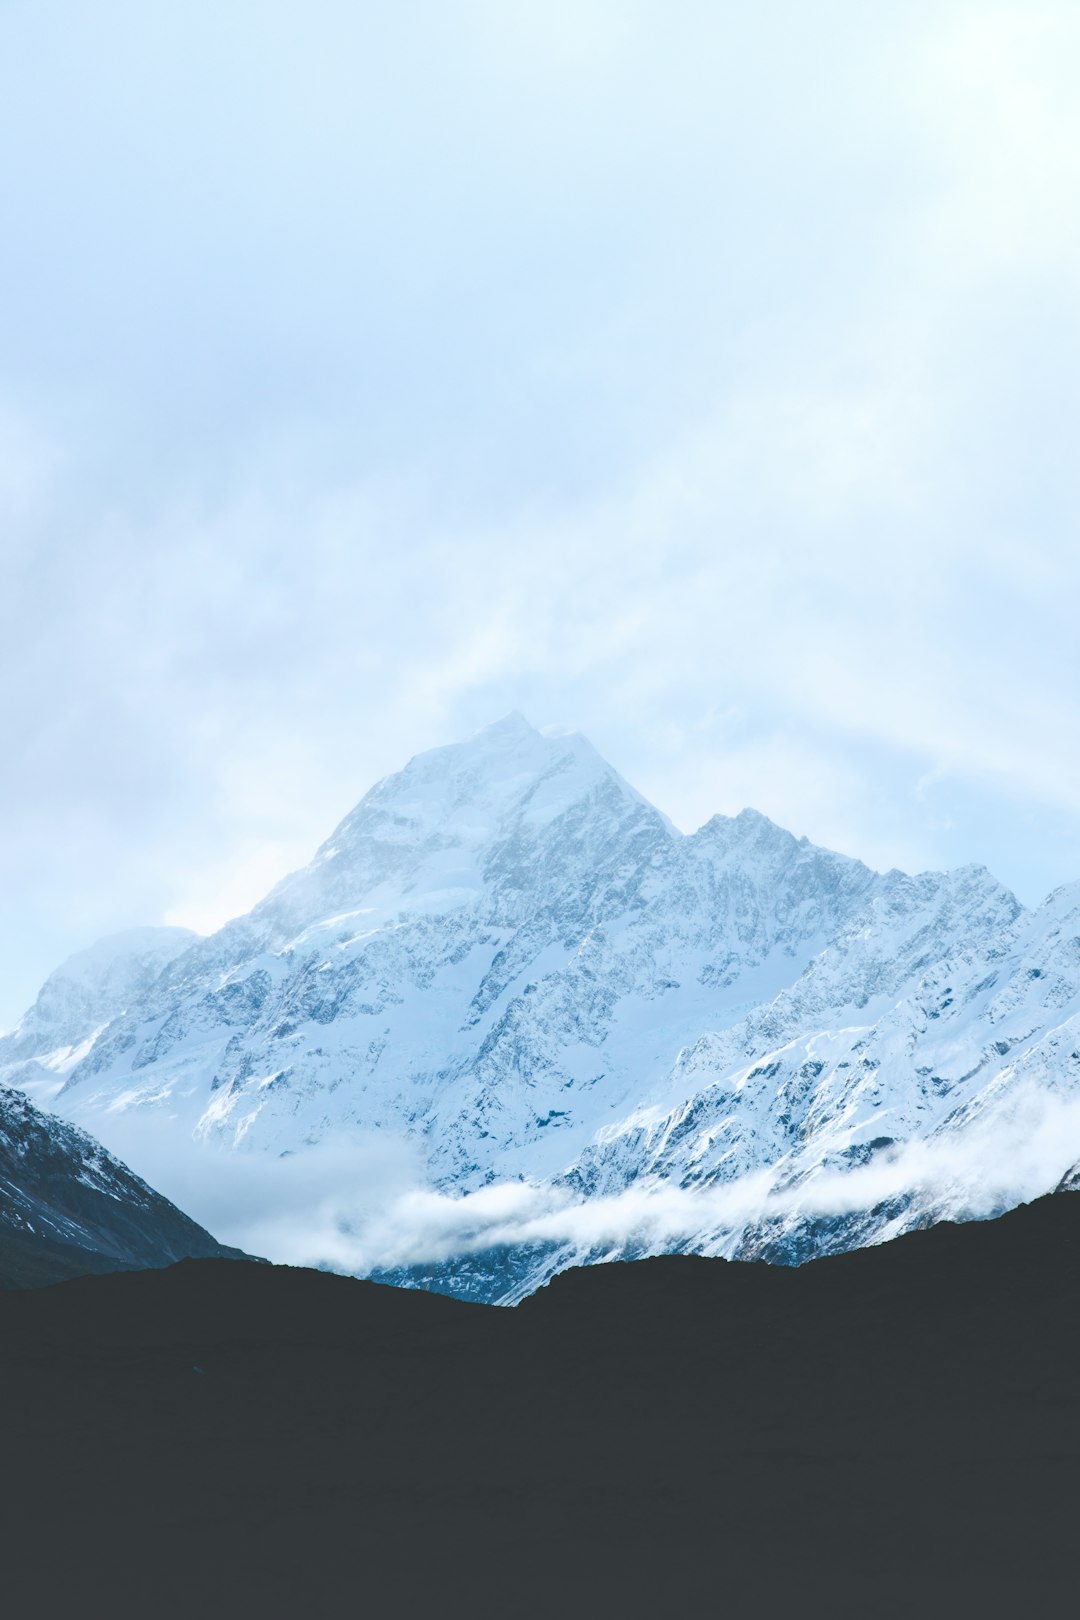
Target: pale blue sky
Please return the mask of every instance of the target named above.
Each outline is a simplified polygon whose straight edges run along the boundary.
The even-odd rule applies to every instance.
[[[13,1020],[57,959],[107,929],[165,919],[212,927],[302,860],[375,777],[518,706],[538,725],[577,726],[684,829],[750,802],[798,832],[881,865],[988,864],[1029,902],[1080,872],[1078,410],[1080,374],[1080,10],[1073,3],[649,0],[207,3],[0,3],[0,637],[3,773],[0,801],[0,1025]]]

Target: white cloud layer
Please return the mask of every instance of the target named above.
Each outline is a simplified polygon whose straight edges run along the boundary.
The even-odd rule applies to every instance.
[[[635,1184],[618,1194],[584,1199],[562,1188],[520,1182],[499,1184],[457,1197],[421,1185],[417,1162],[405,1145],[359,1134],[334,1138],[285,1158],[202,1147],[192,1142],[147,1142],[137,1134],[128,1146],[115,1132],[108,1142],[155,1186],[225,1241],[281,1263],[325,1266],[361,1275],[377,1268],[448,1261],[500,1246],[563,1244],[614,1251],[629,1243],[660,1251],[706,1234],[736,1233],[751,1220],[849,1214],[911,1192],[919,1204],[958,1218],[983,1218],[1050,1190],[1080,1159],[1080,1103],[1032,1090],[1001,1115],[957,1134],[901,1146],[854,1170],[821,1172],[796,1187],[777,1186],[769,1170],[710,1188],[684,1188],[654,1181]]]

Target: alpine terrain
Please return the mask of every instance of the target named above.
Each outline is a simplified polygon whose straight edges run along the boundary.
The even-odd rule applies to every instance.
[[[404,1240],[375,1252],[358,1240],[356,1268],[489,1300],[514,1301],[569,1265],[670,1250],[793,1261],[876,1242],[939,1219],[995,1213],[1053,1186],[1080,1154],[1065,1125],[1080,1090],[1080,884],[1065,887],[1031,912],[981,866],[921,875],[881,872],[797,838],[750,809],[682,835],[578,735],[544,735],[515,714],[465,742],[423,754],[373,788],[303,869],[280,882],[253,910],[206,939],[153,929],[100,946],[55,974],[21,1024],[0,1042],[0,1075],[103,1138],[150,1144],[197,1143],[280,1159],[350,1131],[412,1147],[431,1191],[456,1199],[482,1194],[454,1243]],[[509,1183],[546,1214],[517,1233],[481,1220],[485,1196]]]

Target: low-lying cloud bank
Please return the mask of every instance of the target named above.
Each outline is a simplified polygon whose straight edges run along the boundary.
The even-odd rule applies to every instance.
[[[1051,1190],[1080,1158],[1080,1103],[1031,1092],[988,1121],[972,1124],[965,1131],[887,1150],[860,1168],[818,1170],[796,1185],[778,1185],[777,1172],[767,1169],[725,1184],[689,1188],[642,1180],[612,1195],[584,1198],[563,1187],[517,1182],[494,1185],[457,1197],[422,1186],[418,1157],[408,1145],[362,1134],[337,1136],[305,1151],[281,1157],[197,1147],[143,1150],[144,1143],[132,1139],[125,1153],[135,1169],[224,1240],[282,1263],[326,1266],[360,1275],[387,1267],[444,1262],[500,1246],[561,1245],[616,1251],[626,1246],[657,1250],[711,1237],[714,1251],[751,1221],[851,1214],[910,1193],[918,1205],[945,1217],[981,1218]],[[124,1143],[109,1143],[124,1154]]]

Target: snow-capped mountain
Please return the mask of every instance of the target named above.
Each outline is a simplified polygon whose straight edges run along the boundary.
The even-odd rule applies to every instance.
[[[0,1288],[34,1286],[88,1273],[164,1266],[186,1257],[223,1257],[233,1254],[146,1184],[84,1132],[36,1108],[22,1092],[0,1086]]]
[[[735,1217],[705,1204],[693,1229],[526,1243],[508,1283],[505,1250],[454,1270],[464,1288],[508,1298],[564,1263],[663,1246],[784,1258],[869,1241],[941,1214],[975,1211],[969,1180],[938,1174],[947,1143],[960,1144],[967,1165],[992,1126],[1027,1131],[1033,1110],[1080,1087],[1080,885],[1030,913],[983,868],[917,875],[882,873],[793,837],[753,810],[681,835],[578,735],[544,736],[515,714],[466,742],[426,753],[372,789],[303,869],[282,881],[252,912],[204,940],[174,941],[153,980],[123,993],[106,1026],[29,1016],[0,1048],[16,1083],[34,1063],[64,1080],[53,1106],[105,1138],[122,1123],[124,1141],[186,1139],[280,1157],[356,1130],[412,1145],[432,1189],[459,1199],[508,1182],[550,1189],[555,1204],[673,1188],[706,1193],[756,1179],[758,1206]],[[1001,1168],[997,1206],[1040,1190],[1041,1162]],[[479,1257],[485,1240],[478,1229],[464,1246]]]
[[[57,1105],[90,1126],[119,1106],[165,1117],[203,1135],[285,1152],[345,1124],[407,1132],[420,1142],[436,1184],[469,1190],[500,1176],[556,1174],[591,1139],[599,1121],[618,1117],[664,1077],[687,1039],[732,1021],[791,981],[861,905],[878,880],[863,865],[801,843],[752,812],[715,821],[684,839],[578,736],[547,738],[514,715],[469,742],[425,754],[373,789],[302,871],[286,879],[248,915],[174,957],[151,988],[102,1031],[70,1071]]]

